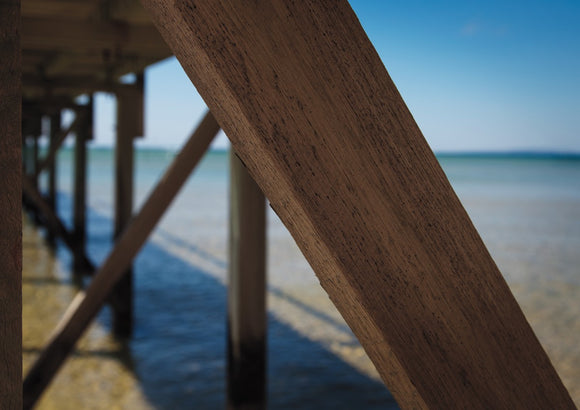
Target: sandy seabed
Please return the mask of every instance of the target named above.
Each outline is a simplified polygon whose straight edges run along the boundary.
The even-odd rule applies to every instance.
[[[191,389],[191,394],[214,395],[198,406],[190,406],[182,401],[182,392],[175,400],[172,388],[161,385],[153,401],[143,387],[143,376],[134,370],[139,367],[130,351],[131,346],[119,342],[109,335],[106,318],[92,324],[39,403],[38,409],[138,409],[161,408],[223,408],[223,386],[208,381],[201,392],[177,380],[181,390]],[[293,272],[292,278],[274,273],[270,275],[268,298],[270,313],[274,318],[348,365],[353,373],[363,375],[373,386],[379,384],[379,378],[372,364],[322,289],[289,236],[274,232],[270,239],[270,271]],[[580,406],[580,286],[569,281],[539,279],[535,277],[529,280],[517,273],[507,276],[508,283],[575,402]],[[25,218],[23,241],[24,261],[23,284],[23,362],[24,372],[29,367],[78,289],[68,270],[69,260],[66,251],[59,250],[56,257],[46,246],[41,232],[35,229]],[[199,265],[219,282],[225,283],[224,267],[208,262],[207,254],[216,260],[223,257],[224,239],[206,242],[205,257],[192,256],[189,247],[173,244],[167,249],[176,259],[185,258],[195,265]],[[329,408],[324,400],[317,404],[309,397],[301,399],[295,397],[293,401],[278,404],[275,408]],[[275,387],[280,391],[288,391],[290,396],[301,395],[289,385]],[[205,365],[193,362],[190,367],[191,374]],[[360,408],[379,408],[381,403],[369,403]],[[506,255],[503,263],[514,271],[511,260]],[[223,360],[213,365],[223,374]],[[295,374],[295,381],[309,375]],[[152,239],[162,242],[163,238],[158,234]],[[503,254],[496,250],[502,262]]]

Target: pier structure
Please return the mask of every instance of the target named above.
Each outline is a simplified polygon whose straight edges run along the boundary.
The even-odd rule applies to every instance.
[[[230,212],[230,259],[228,299],[228,408],[264,408],[266,387],[265,266],[265,197],[292,234],[328,294],[362,344],[390,391],[402,408],[574,408],[574,404],[534,334],[347,1],[247,3],[149,0],[137,1],[3,0],[0,4],[0,162],[2,173],[0,203],[0,263],[3,267],[0,326],[0,401],[12,408],[32,408],[105,302],[110,301],[114,312],[113,329],[119,337],[131,336],[133,259],[221,127],[232,141]],[[133,209],[133,139],[143,134],[144,71],[147,66],[175,54],[210,109],[140,209]],[[73,273],[92,275],[89,286],[76,297],[40,355],[21,382],[21,196],[49,231],[49,240],[59,239],[73,252]],[[86,252],[86,147],[94,122],[92,93],[113,92],[118,100],[115,172],[115,245],[101,266],[94,266]],[[54,181],[59,146],[73,132],[75,136],[73,227],[70,231],[58,217],[54,204],[58,189]],[[43,133],[43,119],[50,120],[48,152],[40,157],[38,140]],[[37,181],[41,171],[50,173],[48,188],[44,193]],[[74,110],[74,121],[62,127],[62,110]],[[121,80],[129,73],[135,74],[133,84]]]

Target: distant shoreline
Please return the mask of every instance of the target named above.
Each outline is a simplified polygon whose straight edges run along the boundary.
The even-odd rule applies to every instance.
[[[436,157],[441,158],[470,158],[477,159],[475,158],[491,159],[495,158],[500,159],[551,159],[574,160],[580,160],[580,152],[573,152],[543,151],[480,151],[482,152],[469,151],[463,152],[460,151],[456,152],[435,152]]]
[[[436,158],[445,159],[511,159],[534,160],[563,160],[580,161],[580,152],[551,151],[521,150],[509,150],[505,151],[435,151]],[[143,152],[176,154],[180,148],[167,147],[141,146],[136,145],[135,148],[137,152]],[[89,151],[102,152],[113,150],[113,146],[100,145],[94,146],[88,145]],[[209,152],[216,154],[224,154],[228,152],[229,148],[219,147],[217,148],[210,148]],[[61,150],[72,152],[74,145],[64,145]],[[46,150],[47,147],[41,147],[41,150]]]
[[[551,159],[574,160],[580,160],[580,152],[547,151],[519,150],[511,151],[439,151],[435,152],[436,157],[441,158],[466,158],[475,159],[479,158],[486,159],[490,159],[494,158],[501,159]],[[161,152],[176,153],[179,148],[144,146],[136,146],[136,151],[147,152]],[[110,146],[88,146],[91,151],[106,151],[114,149]],[[228,148],[211,148],[209,152],[216,153],[228,153]],[[63,147],[65,150],[68,149],[72,150],[72,147]]]

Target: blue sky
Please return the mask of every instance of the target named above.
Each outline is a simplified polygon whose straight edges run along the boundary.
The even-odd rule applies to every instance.
[[[384,1],[352,0],[351,4],[394,81],[432,148],[436,151],[549,151],[580,152],[580,0],[530,1],[440,1],[400,0]],[[146,135],[138,145],[179,147],[204,112],[204,104],[174,58],[151,67],[146,74]],[[109,145],[113,139],[114,98],[102,94],[97,100],[96,144]],[[222,135],[217,142],[218,148],[226,145],[227,138]]]

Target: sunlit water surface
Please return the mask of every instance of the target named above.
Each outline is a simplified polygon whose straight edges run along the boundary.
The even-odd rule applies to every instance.
[[[225,402],[227,191],[227,153],[213,152],[207,156],[170,209],[135,263],[136,324],[134,337],[127,343],[120,343],[109,335],[110,313],[106,307],[79,344],[39,404],[41,409],[149,409],[224,408]],[[580,403],[580,160],[572,158],[489,157],[442,156],[440,162],[576,403]],[[397,408],[366,355],[324,292],[293,241],[273,212],[268,212],[269,328],[268,402],[271,408],[351,409]],[[69,272],[70,254],[61,244],[53,255],[44,244],[43,236],[25,217],[23,295],[24,369],[28,369],[78,288]],[[113,154],[109,149],[90,150],[89,183],[88,247],[91,258],[100,263],[111,249]],[[139,150],[136,162],[136,186],[137,208],[175,154],[159,150]],[[68,224],[71,216],[71,151],[65,150],[59,156],[59,212]]]

